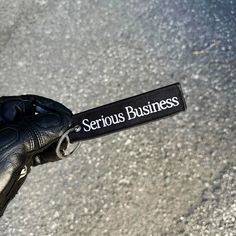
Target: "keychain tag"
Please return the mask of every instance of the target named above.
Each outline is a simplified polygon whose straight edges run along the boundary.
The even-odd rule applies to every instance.
[[[156,120],[179,113],[186,110],[186,106],[181,87],[179,83],[176,83],[171,85],[153,90],[145,93],[128,98],[112,103],[73,115],[73,120],[74,126],[80,126],[81,128],[79,132],[71,132],[69,136],[72,142],[75,141],[90,139],[122,130]]]

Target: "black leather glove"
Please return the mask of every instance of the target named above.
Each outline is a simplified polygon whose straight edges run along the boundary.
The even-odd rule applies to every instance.
[[[55,148],[60,137],[72,124],[72,112],[61,104],[50,99],[33,95],[24,95],[20,96],[0,97],[0,216],[1,216],[10,200],[14,197],[26,178],[32,166],[49,162],[59,160],[55,152]]]

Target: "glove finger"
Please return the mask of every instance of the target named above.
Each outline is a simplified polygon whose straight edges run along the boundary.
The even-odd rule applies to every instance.
[[[19,120],[26,116],[31,116],[35,114],[35,112],[40,113],[38,114],[49,112],[53,112],[65,114],[71,116],[72,112],[66,107],[60,103],[50,99],[35,95],[24,95],[20,96],[6,96],[0,97],[0,125],[5,123],[14,121]]]
[[[33,161],[32,166],[35,166],[43,164],[50,162],[54,162],[60,160],[56,153],[57,141],[56,141],[53,143],[46,149],[42,152],[38,154],[34,157],[33,156]],[[66,149],[68,143],[64,142],[61,147],[62,149]]]
[[[39,153],[46,149],[53,143],[59,140],[59,139],[66,130],[71,126],[72,122],[72,116],[70,115],[66,115],[58,113],[51,113],[50,112],[43,114],[39,114],[39,115],[27,118],[23,121],[24,126],[28,126],[27,127],[31,132],[31,140],[33,140],[33,146],[31,145],[32,141],[30,144],[31,146],[27,149],[30,153],[32,151],[36,153]]]
[[[35,114],[35,108],[33,104],[30,100],[25,99],[20,96],[2,96],[4,97],[0,97],[0,125],[5,123],[15,121],[21,119],[23,116],[27,116]]]
[[[50,162],[53,162],[59,160],[59,158],[57,156],[55,151],[57,142],[55,142],[52,144],[45,150],[41,153],[37,154],[34,158],[33,156],[33,161],[32,166],[36,166],[42,164]]]
[[[29,100],[34,104],[36,112],[41,113],[49,112],[53,112],[60,113],[68,115],[72,115],[72,112],[66,107],[62,104],[58,102],[51,99],[36,95],[23,95],[22,97],[25,99]]]

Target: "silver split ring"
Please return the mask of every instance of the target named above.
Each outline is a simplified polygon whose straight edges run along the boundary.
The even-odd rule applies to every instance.
[[[82,129],[81,128],[80,126],[76,126],[67,130],[60,138],[57,145],[56,149],[56,153],[59,159],[64,159],[71,155],[79,148],[81,143],[80,141],[76,142],[76,144],[75,145],[71,143],[69,136],[70,133],[73,132],[78,132]],[[67,143],[66,149],[64,149],[62,148],[62,144],[66,139]],[[72,148],[70,147],[70,145],[75,147],[71,150],[67,150]]]

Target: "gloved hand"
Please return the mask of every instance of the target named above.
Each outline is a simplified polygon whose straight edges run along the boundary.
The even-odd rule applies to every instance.
[[[60,137],[72,124],[72,112],[61,104],[50,99],[33,95],[23,95],[21,96],[0,97],[0,216],[1,216],[10,200],[14,197],[26,178],[32,166],[59,160],[55,152],[55,148]]]

